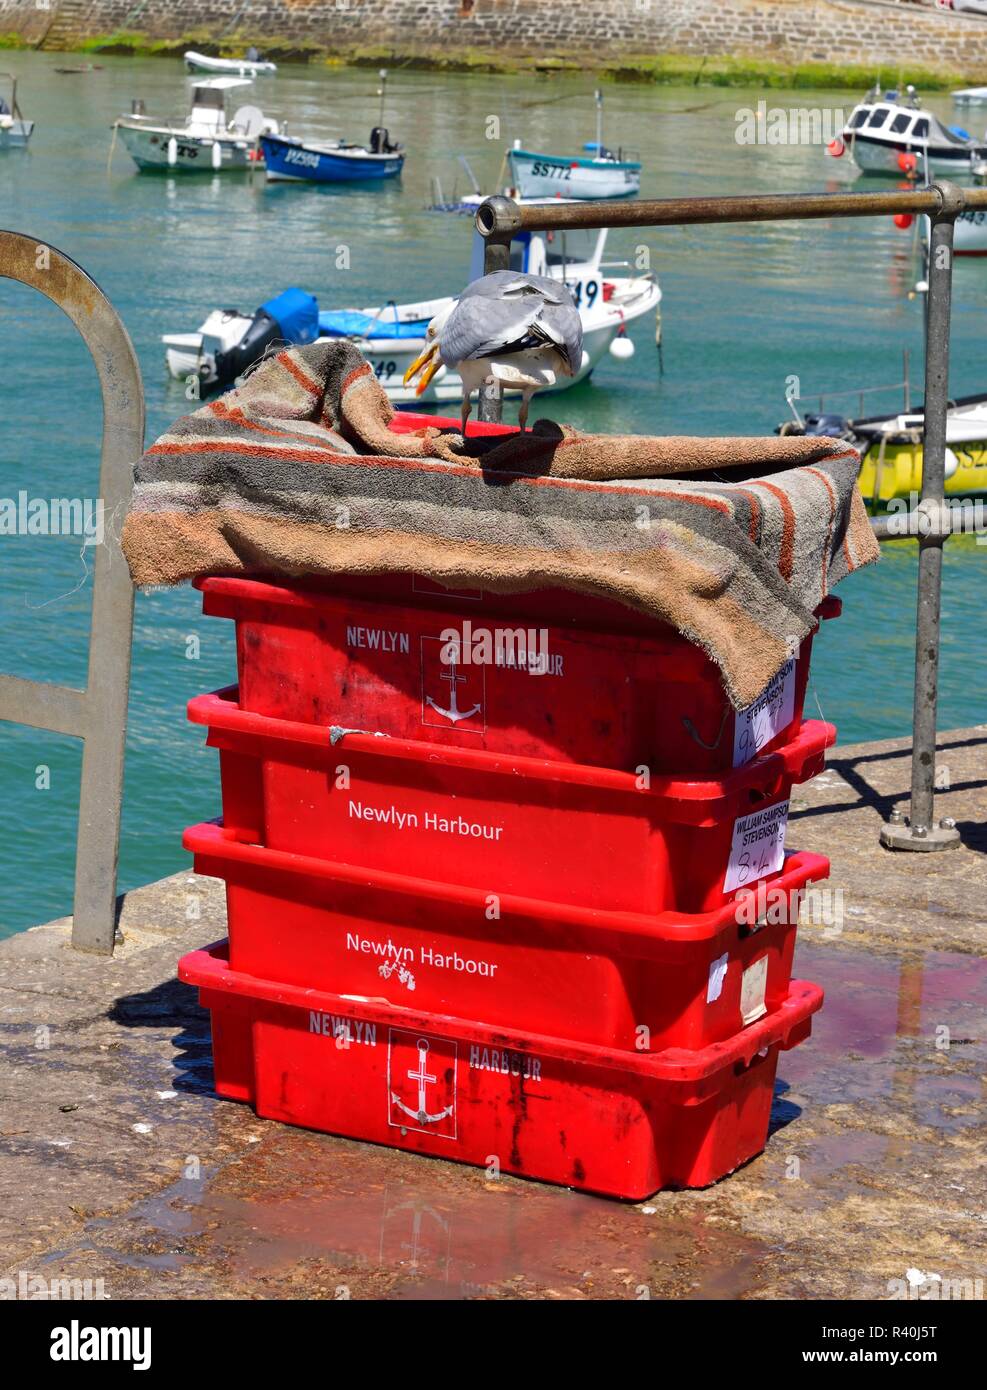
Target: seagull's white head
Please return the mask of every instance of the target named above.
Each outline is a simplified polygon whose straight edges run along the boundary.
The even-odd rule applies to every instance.
[[[442,365],[440,357],[440,336],[455,306],[455,300],[435,315],[428,325],[425,336],[426,344],[424,348],[406,370],[403,380],[406,386],[418,375],[419,379],[416,385],[416,395],[420,397],[427,388],[430,381]]]

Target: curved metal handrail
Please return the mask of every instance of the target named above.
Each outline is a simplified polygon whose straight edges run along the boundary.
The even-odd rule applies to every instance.
[[[0,674],[0,719],[79,737],[84,743],[79,806],[72,943],[77,949],[111,955],[115,933],[115,909],[133,613],[133,587],[119,543],[119,529],[131,497],[134,466],[143,448],[144,396],[138,362],[129,336],[109,300],[80,266],[46,242],[9,231],[0,231],[0,275],[32,287],[59,307],[75,325],[95,362],[102,394],[103,426],[98,494],[104,508],[104,535],[95,552],[87,683],[84,691]]]

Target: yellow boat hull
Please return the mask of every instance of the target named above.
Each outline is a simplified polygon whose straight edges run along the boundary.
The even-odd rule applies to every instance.
[[[921,491],[923,448],[921,439],[914,442],[885,443],[882,451],[880,443],[872,441],[863,459],[859,480],[862,495],[868,501],[885,502],[895,498],[906,498]],[[983,440],[948,446],[958,462],[956,469],[945,483],[946,496],[968,496],[979,493],[987,493],[987,437]]]

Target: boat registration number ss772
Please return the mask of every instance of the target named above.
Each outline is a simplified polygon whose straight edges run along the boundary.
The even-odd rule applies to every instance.
[[[542,161],[532,163],[532,174],[536,176],[543,176],[567,181],[571,179],[572,166],[567,164],[558,164]]]

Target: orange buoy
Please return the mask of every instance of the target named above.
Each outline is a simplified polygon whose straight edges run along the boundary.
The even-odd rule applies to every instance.
[[[827,146],[827,151],[833,158],[840,158],[845,152],[845,144],[841,137],[835,137]]]
[[[914,219],[912,214],[902,213],[894,214],[893,221],[895,226],[902,230],[908,229],[912,224]]]
[[[914,171],[917,166],[917,160],[915,154],[911,153],[901,152],[898,156],[898,166],[904,172],[909,173]]]

